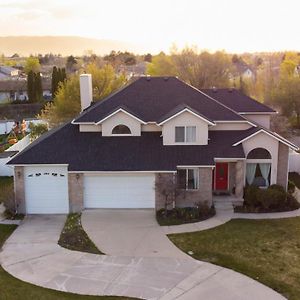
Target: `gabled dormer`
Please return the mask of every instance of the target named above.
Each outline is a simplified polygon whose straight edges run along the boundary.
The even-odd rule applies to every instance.
[[[162,127],[163,145],[208,145],[208,127],[216,125],[213,121],[208,119],[189,107],[185,105],[180,105],[172,111],[164,116],[160,121],[158,125]]]
[[[101,125],[102,131],[102,136],[141,136],[141,126],[146,124],[145,122],[126,110],[125,108],[119,108],[114,111],[107,116],[97,122],[96,125]]]

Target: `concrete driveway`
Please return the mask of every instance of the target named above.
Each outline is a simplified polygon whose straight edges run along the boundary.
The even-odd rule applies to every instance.
[[[154,210],[149,209],[141,210],[96,209],[94,210],[85,210],[82,215],[82,224],[84,229],[99,249],[107,255],[122,256],[147,257],[168,257],[186,259],[193,259],[181,251],[170,241],[164,233],[162,227],[156,222]]]
[[[114,295],[156,300],[192,300],[196,299],[215,300],[281,300],[286,299],[269,288],[248,277],[228,269],[211,264],[194,260],[178,251],[164,236],[155,223],[153,213],[151,218],[151,211],[115,211],[111,212],[103,211],[88,211],[83,214],[85,229],[89,230],[86,223],[92,223],[88,226],[102,226],[101,231],[108,230],[109,234],[102,233],[98,235],[95,229],[88,233],[93,240],[96,235],[96,243],[104,242],[99,248],[107,253],[112,251],[126,254],[133,249],[134,255],[129,256],[115,255],[97,255],[68,250],[60,247],[57,242],[67,216],[44,215],[38,216],[28,216],[5,243],[0,254],[0,262],[4,269],[15,277],[27,282],[40,286],[62,291],[87,295]],[[87,216],[97,221],[87,222]],[[117,238],[112,238],[117,231]],[[144,253],[143,257],[135,256]],[[117,250],[118,246],[125,250]],[[102,221],[98,219],[103,217]]]

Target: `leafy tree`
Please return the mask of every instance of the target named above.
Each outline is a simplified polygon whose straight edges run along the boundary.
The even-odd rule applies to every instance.
[[[76,58],[72,55],[68,56],[66,64],[66,67],[68,71],[73,72],[75,69],[75,65],[76,67],[77,62]]]
[[[25,64],[24,69],[27,75],[31,70],[34,73],[40,72],[40,63],[38,58],[32,56],[27,58]]]
[[[144,56],[144,61],[149,62],[151,63],[152,61],[152,55],[149,53]]]
[[[279,84],[275,92],[274,98],[275,102],[281,109],[282,114],[288,117],[295,115],[296,117],[296,122],[295,126],[300,129],[300,77],[296,76],[290,76],[281,79]]]
[[[48,129],[47,124],[42,123],[40,124],[35,124],[32,122],[29,123],[30,134],[30,138],[33,140],[37,139],[37,138],[43,134],[48,131]]]
[[[177,76],[176,68],[174,63],[171,57],[162,52],[161,53],[157,55],[152,57],[152,63],[150,63],[147,67],[147,74],[154,76]]]
[[[64,81],[60,85],[53,103],[48,103],[42,111],[39,118],[48,121],[51,127],[54,127],[74,118],[81,110],[80,95],[79,76],[74,74],[73,74]],[[93,101],[99,101],[122,86],[126,82],[126,78],[123,76],[117,76],[112,66],[106,64],[103,68],[99,68],[94,64],[87,65],[86,71],[92,75],[93,85]]]

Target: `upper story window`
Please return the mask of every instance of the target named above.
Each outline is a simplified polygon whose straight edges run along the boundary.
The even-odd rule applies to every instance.
[[[175,142],[178,143],[189,143],[196,142],[196,126],[176,126],[175,129]]]
[[[187,190],[194,190],[199,188],[199,169],[178,169],[177,174],[177,180],[179,187],[179,188]]]
[[[117,135],[129,135],[131,134],[131,130],[125,125],[118,125],[114,127],[112,131],[113,136],[114,134]]]

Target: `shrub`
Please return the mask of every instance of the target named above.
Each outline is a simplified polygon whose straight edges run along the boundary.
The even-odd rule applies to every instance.
[[[176,207],[177,208],[167,210],[163,208],[157,211],[156,214],[157,220],[160,225],[177,225],[179,224],[195,222],[207,219],[215,214],[215,210],[213,206],[211,208],[208,204],[208,202],[201,202],[197,203],[196,202],[194,207],[182,207],[184,208]]]
[[[275,190],[279,192],[285,193],[285,190],[281,185],[275,184],[271,185],[268,187],[268,190],[272,189],[270,190]]]
[[[277,187],[270,187],[267,189],[260,189],[258,193],[257,194],[257,200],[259,204],[260,207],[262,207],[267,210],[280,208],[285,206],[286,195],[285,191]]]
[[[288,192],[292,194],[296,191],[295,190],[296,186],[294,182],[290,180],[288,180]]]
[[[257,195],[259,192],[259,188],[256,186],[246,186],[244,190],[244,204],[247,206],[253,207],[253,208],[258,206],[259,205],[257,197]]]
[[[296,209],[300,207],[300,205],[297,201],[291,194],[286,192],[282,186],[275,184],[270,186],[266,189],[261,189],[257,187],[253,186],[249,186],[245,188],[244,195],[244,203],[243,207],[237,208],[236,211],[251,212],[268,212],[283,211],[292,210]]]
[[[288,194],[287,197],[286,202],[286,206],[290,208],[292,210],[294,210],[300,208],[300,204],[294,196],[290,194]]]

